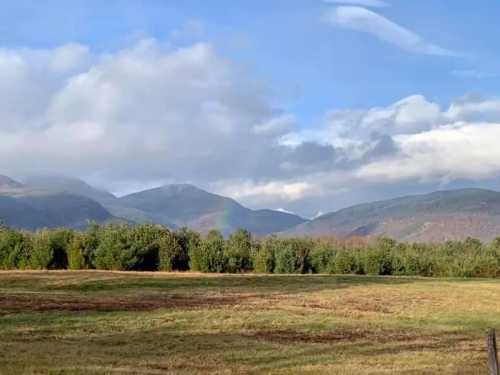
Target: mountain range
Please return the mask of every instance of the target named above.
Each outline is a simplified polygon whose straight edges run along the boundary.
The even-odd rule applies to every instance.
[[[449,240],[464,239],[469,236],[486,241],[491,241],[500,235],[500,193],[495,191],[480,189],[460,189],[462,190],[439,191],[428,194],[402,197],[393,199],[357,205],[324,215],[286,231],[283,235],[292,236],[309,236],[313,237],[332,235],[343,238],[357,236],[387,236],[401,241],[414,242],[441,242]]]
[[[244,228],[257,235],[262,236],[276,233],[281,236],[305,236],[310,237],[333,236],[344,238],[356,236],[370,237],[387,236],[401,241],[418,242],[439,242],[456,239],[463,239],[469,236],[489,241],[500,235],[500,192],[481,189],[467,189],[436,192],[356,205],[309,220],[304,219],[296,215],[275,210],[254,210],[244,207],[235,200],[205,191],[189,184],[168,185],[119,197],[100,189],[95,188],[78,179],[63,177],[40,177],[27,179],[22,183],[5,176],[0,176],[0,220],[10,226],[32,230],[39,228],[64,226],[81,229],[91,221],[103,223],[114,222],[142,223],[150,222],[163,224],[173,229],[186,226],[204,233],[216,228],[226,236],[239,228]]]
[[[139,192],[119,198],[110,193],[93,187],[78,179],[63,177],[45,177],[29,178],[23,184],[6,176],[0,176],[0,218],[5,224],[19,228],[32,229],[63,226],[79,229],[85,227],[89,221],[104,222],[121,221],[135,223],[151,222],[163,224],[173,229],[184,226],[206,233],[211,229],[217,229],[227,235],[240,228],[244,228],[257,235],[265,235],[286,230],[307,221],[299,216],[274,210],[252,210],[241,205],[233,199],[210,193],[189,184],[168,185]]]

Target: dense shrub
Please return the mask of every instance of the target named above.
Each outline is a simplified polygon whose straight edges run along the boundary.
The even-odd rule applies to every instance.
[[[253,267],[255,272],[260,273],[273,273],[275,269],[275,255],[279,248],[280,241],[275,236],[271,236],[264,239],[259,243],[256,244],[252,250],[251,254]]]
[[[375,275],[388,275],[392,274],[392,256],[395,252],[396,247],[396,243],[393,239],[383,238],[378,240],[375,244],[364,251],[363,258],[363,269],[366,274]]]
[[[42,230],[37,232],[33,236],[33,240],[32,242],[33,246],[29,262],[30,268],[37,269],[48,269],[52,262],[53,256],[53,251],[52,247],[50,243],[50,238],[51,232],[47,230]]]
[[[136,225],[138,226],[116,225],[110,225],[103,230],[95,256],[95,264],[97,268],[113,270],[138,270],[142,271],[151,270],[158,270],[159,264],[159,256],[160,240],[162,237],[162,232],[167,230],[165,228],[151,224]]]
[[[219,231],[213,230],[208,233],[207,237],[201,240],[200,241],[197,246],[193,247],[190,255],[191,261],[191,269],[195,271],[206,272],[224,272],[226,267],[224,252],[225,242],[222,235]]]
[[[33,234],[32,239],[32,250],[30,255],[29,266],[35,269],[64,269],[68,267],[68,249],[74,235],[74,232],[68,229],[56,229],[52,230],[44,229]]]
[[[392,274],[397,275],[406,275],[413,276],[417,275],[426,276],[432,276],[434,272],[433,250],[432,245],[422,244],[416,244],[404,245],[400,244],[398,251],[394,252],[392,259]]]
[[[179,269],[180,258],[181,260],[184,256],[184,251],[177,238],[174,233],[170,232],[167,229],[163,234],[158,240],[159,262],[159,270],[164,271],[171,271]]]
[[[86,232],[82,233],[76,232],[69,246],[68,253],[68,269],[88,269],[95,268],[95,254],[99,244],[101,229],[99,225],[92,223],[88,228]]]
[[[44,229],[36,232],[20,231],[0,225],[0,269],[91,269],[130,270],[143,271],[148,270],[179,271],[192,270],[204,272],[218,272],[311,273],[429,276],[440,277],[496,277],[500,275],[500,237],[487,245],[475,239],[469,238],[463,241],[451,241],[441,244],[399,243],[391,239],[365,240],[353,239],[344,241],[328,238],[318,240],[281,238],[272,236],[256,240],[245,230],[236,231],[226,240],[219,231],[211,231],[204,239],[197,233],[184,227],[174,232],[162,226],[150,224],[134,225],[105,225],[91,224],[85,232],[66,229]]]
[[[4,226],[0,226],[0,269],[26,269],[29,265],[29,260],[32,250],[32,245],[31,238],[28,233],[16,231],[8,228]]]
[[[226,242],[224,249],[225,263],[226,268],[225,271],[233,273],[248,271],[252,269],[251,255],[252,245],[252,240],[250,232],[243,230],[238,230],[229,236],[229,238]]]
[[[183,271],[189,270],[190,266],[190,253],[199,245],[201,238],[200,234],[196,232],[185,227],[183,227],[175,232],[176,239],[181,248],[180,252],[174,254],[174,258],[172,261],[172,269],[176,270]]]
[[[333,273],[338,274],[363,274],[364,272],[360,254],[362,252],[358,249],[342,249],[337,252],[334,261],[333,268]]]
[[[335,259],[337,250],[336,245],[330,242],[322,241],[317,241],[314,245],[311,252],[310,257],[311,266],[314,273],[333,273],[335,269]]]
[[[303,239],[288,239],[282,241],[275,256],[275,273],[297,273],[301,274],[305,273],[312,272],[310,260],[310,254],[313,243],[311,240]]]

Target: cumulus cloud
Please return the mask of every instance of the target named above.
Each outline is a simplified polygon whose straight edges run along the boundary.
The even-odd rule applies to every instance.
[[[446,109],[420,95],[413,95],[390,105],[363,110],[333,110],[328,113],[323,126],[315,130],[287,134],[283,143],[302,147],[309,142],[315,142],[316,148],[320,143],[335,145],[335,162],[328,167],[302,172],[301,181],[310,184],[310,199],[319,196],[336,199],[347,191],[364,189],[365,194],[372,196],[373,190],[382,191],[389,185],[397,192],[397,186],[403,186],[411,181],[414,186],[425,185],[429,188],[442,188],[456,181],[479,181],[500,178],[500,150],[496,145],[500,135],[500,101],[495,98],[484,98],[468,96],[455,100]],[[327,205],[328,199],[324,198],[322,204]],[[316,207],[323,209],[320,202]]]
[[[253,132],[258,135],[271,136],[277,136],[285,134],[295,128],[295,117],[289,114],[285,114],[270,119],[262,123],[256,124],[253,128]]]
[[[388,19],[377,13],[362,7],[356,6],[340,6],[328,10],[325,15],[325,20],[333,26],[349,29],[370,34],[383,41],[390,43],[410,52],[438,56],[453,56],[458,55],[454,52],[426,41],[418,34]]]
[[[357,177],[364,179],[399,181],[406,179],[415,179],[426,180],[434,178],[441,180],[454,180],[462,178],[473,179],[483,179],[497,176],[500,172],[500,149],[497,145],[500,134],[500,123],[479,123],[467,124],[450,125],[412,135],[404,135],[396,137],[395,142],[401,150],[399,154],[392,158],[367,164],[359,168],[356,173]]]
[[[334,109],[325,114],[323,123],[302,131],[293,115],[272,105],[271,88],[252,74],[220,55],[211,44],[199,43],[183,48],[174,48],[157,40],[146,39],[120,51],[98,55],[81,45],[69,45],[47,50],[17,49],[0,49],[0,140],[0,173],[8,175],[62,174],[89,179],[113,190],[123,192],[170,182],[191,182],[216,192],[236,198],[253,207],[280,207],[308,216],[320,210],[325,212],[338,207],[340,201],[347,203],[373,196],[370,187],[393,188],[412,180],[434,185],[461,179],[481,180],[499,176],[500,99],[465,96],[445,107],[416,94],[388,105],[364,109]],[[361,186],[365,195],[358,193]]]
[[[284,199],[297,200],[308,188],[300,183],[281,184],[270,180],[289,179],[310,171],[332,166],[336,155],[333,146],[312,142],[292,147],[278,143],[280,137],[296,128],[294,117],[271,105],[270,88],[251,74],[220,55],[209,43],[199,43],[183,48],[174,49],[154,39],[145,39],[126,49],[102,55],[92,55],[85,46],[70,45],[50,50],[3,50],[0,56],[0,74],[3,84],[0,90],[0,99],[4,104],[0,110],[1,121],[0,126],[0,170],[5,174],[21,175],[40,174],[69,174],[97,180],[103,185],[123,191],[123,185],[137,186],[139,180],[145,186],[150,186],[152,181],[177,182],[190,181],[205,187],[218,181],[252,179],[263,195],[276,195]],[[230,195],[244,194],[235,190]],[[242,192],[251,191],[242,186]]]

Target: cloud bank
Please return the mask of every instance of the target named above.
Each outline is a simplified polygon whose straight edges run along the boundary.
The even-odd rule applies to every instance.
[[[15,176],[49,174],[63,174],[84,178],[115,191],[128,191],[161,183],[191,182],[214,191],[234,197],[253,207],[281,208],[308,215],[337,208],[341,198],[346,204],[359,199],[360,192],[386,191],[380,187],[395,187],[411,182],[441,186],[460,179],[479,181],[498,177],[500,173],[500,99],[469,96],[457,99],[445,108],[421,95],[413,95],[386,106],[363,109],[331,109],[316,127],[301,131],[294,116],[273,105],[272,88],[248,71],[222,56],[208,43],[199,43],[183,48],[172,48],[157,40],[145,39],[126,49],[104,54],[95,54],[85,46],[72,44],[45,50],[23,49],[0,49],[0,119],[0,174]]]

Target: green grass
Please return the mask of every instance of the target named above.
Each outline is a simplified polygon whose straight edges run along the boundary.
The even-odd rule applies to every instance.
[[[103,374],[118,373],[137,374],[192,373],[251,374],[255,373],[296,374],[309,373],[359,374],[486,373],[485,331],[489,327],[500,327],[500,280],[429,279],[404,277],[240,275],[204,275],[196,274],[85,272],[54,271],[50,272],[0,272],[0,374]]]

